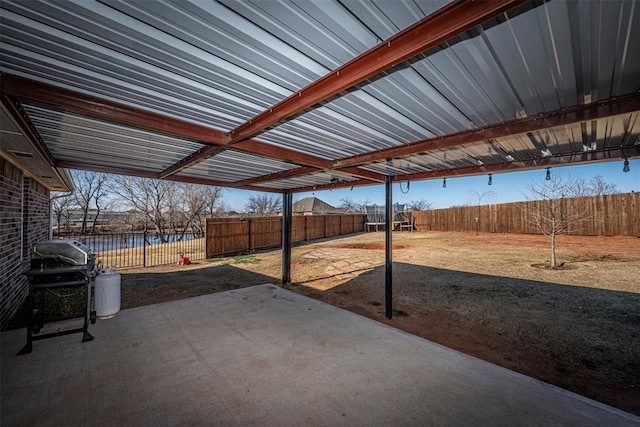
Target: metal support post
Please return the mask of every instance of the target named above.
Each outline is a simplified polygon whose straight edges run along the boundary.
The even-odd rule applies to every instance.
[[[386,211],[385,220],[385,314],[387,319],[392,319],[392,232],[393,216],[392,193],[393,176],[386,176],[385,185],[385,207]]]
[[[287,190],[283,190],[283,204],[282,227],[282,283],[286,284],[291,282],[291,256],[292,234],[292,194]]]

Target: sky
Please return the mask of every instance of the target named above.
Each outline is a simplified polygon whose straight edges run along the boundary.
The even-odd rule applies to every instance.
[[[492,203],[506,203],[526,200],[527,196],[531,197],[526,188],[531,182],[545,177],[545,168],[536,170],[493,174],[493,184],[489,187],[487,175],[464,177],[454,177],[446,179],[446,188],[442,188],[443,179],[410,182],[409,192],[406,183],[392,185],[393,203],[408,203],[412,201],[425,200],[435,209],[469,204],[474,205]],[[550,173],[561,173],[566,176],[581,178],[587,181],[597,175],[601,175],[607,183],[614,183],[617,187],[617,191],[622,193],[640,191],[640,159],[630,160],[630,172],[623,173],[623,159],[618,161],[552,168]],[[303,198],[314,196],[337,208],[342,204],[341,200],[350,198],[353,202],[384,205],[385,189],[383,184],[379,185],[330,190],[293,194],[293,203]],[[228,209],[240,212],[244,211],[248,198],[259,193],[244,190],[228,189],[224,191],[224,202]]]

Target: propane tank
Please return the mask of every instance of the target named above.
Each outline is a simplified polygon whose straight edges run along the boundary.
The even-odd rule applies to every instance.
[[[95,286],[94,284],[95,294],[94,298],[97,317],[103,319],[112,317],[120,311],[121,303],[121,275],[117,273],[115,267],[101,269],[95,280]]]

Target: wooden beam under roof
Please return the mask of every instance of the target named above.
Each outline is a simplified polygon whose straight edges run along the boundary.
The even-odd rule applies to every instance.
[[[398,158],[407,157],[416,154],[478,142],[514,135],[546,129],[623,114],[640,111],[640,92],[627,96],[593,103],[586,105],[563,109],[526,118],[514,120],[482,128],[432,138],[339,159],[332,162],[332,168],[341,168],[362,165]]]
[[[427,50],[491,19],[524,2],[524,0],[505,0],[483,1],[456,0],[450,3],[360,55],[259,114],[230,132],[230,144],[250,138],[262,132],[275,124],[301,113],[310,107],[316,105],[385,71],[394,66],[414,57]]]

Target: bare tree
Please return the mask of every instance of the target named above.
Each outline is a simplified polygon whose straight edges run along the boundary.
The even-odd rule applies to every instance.
[[[350,198],[344,198],[339,201],[341,202],[340,207],[346,211],[344,212],[350,213],[363,212],[363,205],[354,201]]]
[[[531,182],[528,187],[530,195],[527,199],[536,202],[529,205],[529,214],[532,219],[532,223],[539,232],[550,238],[551,250],[550,268],[557,268],[556,247],[556,239],[557,235],[567,232],[571,226],[586,219],[587,209],[586,204],[580,203],[580,199],[574,199],[572,203],[566,203],[567,199],[575,197],[576,191],[576,179],[571,177],[565,177],[557,173],[547,180],[536,180]]]
[[[100,215],[103,211],[108,211],[111,206],[111,201],[108,197],[110,190],[110,180],[107,176],[107,179],[104,183],[100,184],[97,190],[94,198],[94,202],[96,210],[96,212],[92,226],[91,233],[94,233],[98,219]]]
[[[247,213],[255,215],[272,215],[277,213],[281,210],[281,206],[282,202],[280,197],[275,195],[262,194],[255,196],[249,197],[248,201],[245,207]]]
[[[64,229],[68,231],[71,212],[74,206],[75,200],[73,194],[65,194],[52,194],[52,213],[56,223],[58,236],[59,236],[64,223]]]
[[[182,240],[183,237],[189,222],[189,214],[187,211],[185,192],[186,184],[176,182],[167,188],[166,195],[167,199],[165,217],[166,223],[172,234],[179,235],[178,240]]]
[[[432,204],[429,202],[423,199],[419,200],[410,201],[407,205],[409,207],[407,208],[418,211],[423,210],[428,210],[432,209]]]
[[[219,216],[225,211],[224,198],[223,199],[224,188],[220,187],[209,186],[201,187],[204,199],[204,208],[202,213],[206,217]]]
[[[149,222],[154,228],[157,236],[163,243],[167,242],[167,238],[164,233],[166,226],[166,221],[165,217],[169,207],[169,194],[173,187],[177,185],[177,182],[145,178],[125,176],[118,176],[114,179],[115,183],[113,190],[121,199],[121,201],[136,211],[141,212],[145,218],[145,223]]]
[[[200,236],[204,236],[204,226],[206,217],[213,216],[220,213],[220,210],[225,208],[222,205],[223,200],[222,196],[223,190],[221,187],[217,187],[198,185],[187,184],[184,188],[184,211],[186,214],[187,225],[190,226],[194,234]]]
[[[591,195],[591,190],[589,184],[585,179],[581,178],[577,178],[576,177],[574,186],[575,184],[574,190],[573,192],[575,197],[586,197]]]
[[[96,214],[93,220],[92,232],[95,230],[95,224],[98,220],[101,209],[101,201],[106,197],[108,190],[108,186],[109,176],[103,173],[99,173],[90,171],[73,170],[72,175],[76,189],[74,193],[75,202],[82,213],[81,233],[87,233],[87,224],[89,217],[89,213],[92,208],[96,208]]]
[[[363,202],[356,202],[349,198],[344,198],[340,200],[341,203],[339,207],[344,209],[348,213],[365,213],[365,206],[371,204],[371,200],[367,199]]]
[[[590,179],[589,184],[590,191],[592,195],[600,195],[613,194],[618,193],[617,189],[617,185],[614,183],[606,182],[601,175],[597,175]]]
[[[118,215],[111,218],[110,224],[114,232],[132,232],[136,230],[142,230],[145,222],[144,215],[134,209],[130,209],[125,212],[123,212]]]
[[[576,196],[594,196],[612,194],[618,193],[617,184],[608,182],[600,175],[596,175],[589,180],[588,182],[583,179],[576,179],[575,182]]]

